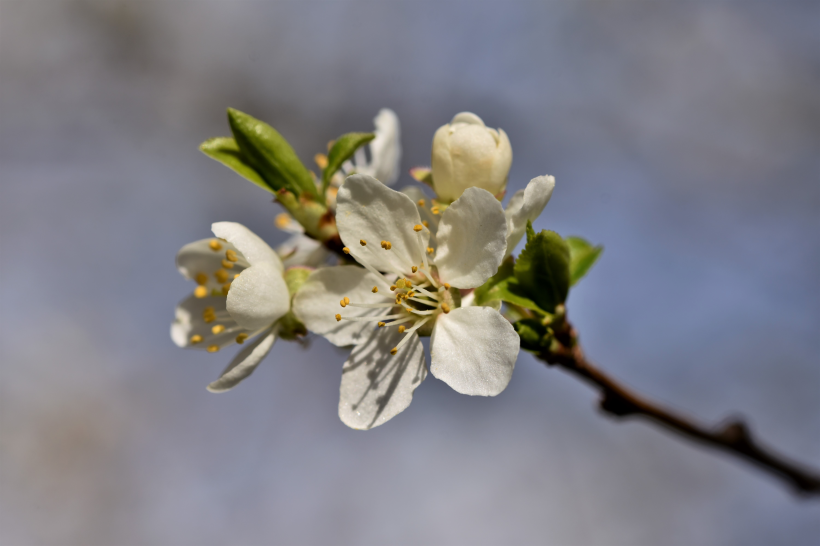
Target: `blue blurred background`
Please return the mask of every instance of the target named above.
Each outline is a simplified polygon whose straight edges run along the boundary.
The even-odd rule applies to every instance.
[[[411,166],[428,164],[433,131],[459,111],[472,110],[509,134],[514,150],[510,194],[539,174],[555,174],[558,187],[537,225],[607,245],[601,261],[571,295],[568,309],[589,355],[608,371],[656,399],[715,423],[740,411],[768,443],[805,462],[820,463],[820,8],[818,2],[654,2],[646,1],[454,2],[342,2],[1,0],[0,5],[0,132],[2,256],[0,542],[7,545],[230,544],[818,544],[820,504],[796,500],[781,484],[746,465],[680,441],[641,422],[616,422],[597,413],[593,390],[522,353],[509,389],[494,399],[462,397],[430,376],[409,409],[388,424],[365,433],[349,430],[338,420],[336,408],[343,352],[316,338],[309,350],[282,341],[252,378],[230,393],[215,396],[205,390],[231,356],[178,350],[167,334],[174,307],[192,288],[174,269],[174,254],[184,243],[207,236],[213,220],[241,221],[274,244],[285,239],[271,222],[278,209],[262,191],[196,151],[203,139],[228,133],[224,108],[234,106],[271,123],[287,137],[305,162],[342,132],[370,130],[379,107],[393,107],[402,121],[404,186]]]

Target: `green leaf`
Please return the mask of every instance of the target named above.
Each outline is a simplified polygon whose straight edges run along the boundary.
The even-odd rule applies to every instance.
[[[235,140],[230,137],[216,137],[203,142],[199,147],[200,151],[223,164],[260,187],[272,193],[275,191],[250,165],[243,156]]]
[[[322,181],[322,194],[326,190],[330,182],[331,177],[336,173],[344,162],[352,156],[359,147],[374,139],[375,133],[361,133],[351,132],[343,135],[336,139],[328,155],[328,164],[323,172]]]
[[[229,108],[228,117],[230,126],[239,149],[249,165],[264,179],[267,184],[276,190],[286,189],[298,196],[305,192],[315,199],[321,201],[318,191],[311,175],[284,137],[269,125],[245,113]]]
[[[603,251],[603,246],[593,246],[581,237],[570,236],[565,239],[570,251],[570,269],[571,285],[575,285],[588,271],[595,263]]]
[[[530,242],[533,237],[535,237],[535,233],[533,228],[532,223],[529,219],[527,222],[526,229],[526,238],[528,243]]]
[[[537,319],[528,318],[517,321],[513,325],[520,338],[520,345],[522,349],[537,353],[549,347],[552,337],[552,332]]]
[[[525,296],[514,275],[514,263],[512,258],[508,257],[500,266],[498,272],[483,285],[475,290],[475,305],[482,305],[495,300],[499,300],[523,307],[541,313],[546,313],[534,302]]]
[[[570,282],[570,253],[567,243],[555,232],[544,230],[539,233],[530,237],[524,249],[516,261],[514,268],[515,276],[524,295],[530,298],[540,307],[550,313],[554,311],[556,305],[564,303],[568,293]]]

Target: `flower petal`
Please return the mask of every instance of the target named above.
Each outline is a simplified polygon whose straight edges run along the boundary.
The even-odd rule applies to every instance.
[[[370,174],[377,179],[387,185],[391,185],[398,179],[400,172],[401,146],[400,141],[400,125],[397,115],[391,109],[383,108],[374,119],[375,131],[375,138],[370,144],[371,157]]]
[[[412,266],[420,264],[429,238],[429,230],[423,229],[419,234],[414,231],[414,226],[422,223],[415,203],[407,196],[389,188],[374,178],[364,175],[352,175],[345,180],[337,195],[337,208],[336,221],[342,241],[350,250],[350,254],[361,263],[366,263],[381,271],[408,275]],[[380,241],[389,241],[393,247],[388,251],[380,246]],[[366,242],[366,246],[360,245],[362,240]]]
[[[310,275],[295,295],[293,303],[294,314],[311,331],[324,337],[336,346],[347,346],[359,343],[366,337],[368,331],[375,328],[375,322],[348,321],[348,320],[337,321],[334,315],[339,314],[351,317],[379,316],[387,313],[388,309],[371,309],[348,306],[342,310],[339,301],[346,296],[356,303],[378,303],[390,300],[373,293],[371,288],[378,286],[382,294],[390,294],[385,282],[363,268],[356,266],[335,266],[316,270]]]
[[[535,221],[550,200],[555,184],[554,176],[545,175],[534,178],[528,184],[525,190],[520,190],[510,199],[505,213],[507,220],[507,246],[506,255],[510,255],[523,236],[526,230],[527,221]]]
[[[212,274],[223,267],[222,262],[226,256],[226,250],[236,250],[234,246],[229,243],[219,242],[219,248],[215,251],[210,245],[217,239],[209,238],[187,244],[181,248],[176,257],[177,268],[186,279],[196,280],[198,275],[203,274],[208,278],[205,286],[209,289],[220,288],[222,284]],[[232,274],[239,271],[244,267],[235,263],[238,267],[233,269]]]
[[[473,288],[481,285],[496,272],[503,259],[506,246],[506,221],[503,209],[500,204],[487,190],[470,187],[453,204],[443,212],[437,233],[438,248],[435,259],[441,279],[458,288]]]
[[[218,379],[208,385],[207,390],[214,393],[225,392],[233,388],[252,373],[261,361],[268,355],[276,340],[276,335],[273,330],[269,330],[256,338],[253,342],[241,350],[222,373]]]
[[[410,405],[414,391],[425,378],[427,373],[422,344],[416,334],[401,347],[396,355],[389,353],[404,336],[394,328],[380,330],[374,330],[364,342],[354,348],[344,365],[340,389],[339,412],[340,419],[348,426],[355,429],[369,429],[384,423],[400,413]]]
[[[281,260],[274,250],[258,236],[243,225],[235,222],[217,222],[212,225],[212,231],[216,236],[226,240],[235,246],[238,251],[242,253],[250,265],[254,265],[258,263],[269,263],[278,268],[281,274],[284,268]]]
[[[499,312],[487,307],[463,307],[439,316],[434,327],[430,343],[431,361],[431,373],[460,393],[470,395],[495,396],[505,389],[511,378],[519,350],[520,340],[512,325]]]
[[[171,326],[170,333],[172,339],[177,346],[185,348],[207,349],[208,347],[215,346],[222,348],[235,342],[236,336],[242,333],[249,334],[249,330],[239,327],[226,310],[226,298],[222,296],[208,296],[204,298],[197,298],[193,295],[180,302],[175,311],[175,319]],[[198,336],[201,340],[195,343],[191,342],[193,336]],[[213,333],[215,326],[223,328],[217,334]],[[206,314],[211,318],[206,322],[205,318]]]
[[[281,262],[277,257],[278,263],[264,262],[257,263],[242,272],[240,276],[231,283],[227,298],[227,309],[230,314],[239,325],[250,330],[257,330],[271,325],[290,310],[290,297],[285,280],[282,275]]]

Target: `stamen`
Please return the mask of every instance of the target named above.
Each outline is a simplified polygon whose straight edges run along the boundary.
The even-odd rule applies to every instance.
[[[404,338],[397,344],[395,348],[391,350],[391,354],[395,355],[402,346],[408,342],[414,332],[432,318],[428,317],[419,321],[412,327],[407,331]]]
[[[209,242],[209,247],[214,251],[218,251],[222,249],[222,245],[220,244],[218,240],[214,239]]]
[[[226,259],[229,261],[234,262],[238,261],[238,258],[234,250],[230,249],[229,249],[227,250],[226,251]]]
[[[416,273],[418,269],[418,267],[416,266],[412,266],[411,269],[412,273]]]
[[[408,312],[417,315],[425,316],[427,315],[431,315],[436,311],[434,310],[426,310],[422,311],[408,307],[404,309]]]
[[[214,274],[214,276],[219,283],[226,283],[229,278],[229,274],[223,269],[218,269]]]
[[[314,160],[317,165],[320,169],[324,169],[327,167],[328,163],[328,159],[326,155],[321,153],[317,153],[314,157]]]
[[[197,298],[201,298],[199,299],[206,297],[208,294],[208,289],[204,286],[197,286],[195,290],[194,291],[194,296]]]
[[[236,343],[241,344],[243,344],[245,340],[249,337],[247,333],[241,333],[237,335],[235,339]]]
[[[392,348],[390,352],[391,355],[396,355],[398,351],[398,348]]]
[[[215,321],[217,317],[214,308],[209,306],[203,310],[203,320],[208,323]]]
[[[238,273],[234,275],[233,278],[234,280],[238,278],[241,275]]]
[[[376,286],[374,286],[371,291],[373,293],[378,293],[378,287]]]
[[[410,297],[406,299],[434,307],[438,307],[439,303],[438,301],[432,301],[418,298],[414,297]]]
[[[428,254],[432,254],[434,251],[435,250],[431,247],[427,247],[426,251],[427,251]]]
[[[208,275],[202,272],[201,272],[196,274],[195,279],[195,280],[198,285],[203,285],[207,284],[208,280]]]
[[[451,286],[450,284],[445,282],[446,283],[443,283],[444,288],[448,290],[452,287]]]
[[[346,320],[357,322],[377,322],[382,321],[386,319],[390,319],[402,317],[402,314],[394,314],[390,315],[386,315],[377,317],[348,317],[342,316],[341,319]]]
[[[432,214],[437,215],[439,214],[440,210],[438,206],[435,206],[431,208],[431,210]]]
[[[392,248],[392,244],[388,241],[385,240],[381,241],[381,247],[386,250],[390,250]]]
[[[395,291],[397,289],[397,285],[394,284],[390,286],[390,291]]]
[[[367,242],[363,239],[360,239],[360,245],[362,246],[366,246]]]
[[[415,224],[417,225],[414,225],[413,229],[415,232],[419,232],[423,230],[424,228],[424,226],[420,224]]]
[[[389,308],[394,306],[393,304],[389,303],[362,304],[360,303],[349,303],[348,305],[352,307],[365,308]]]
[[[337,321],[338,322],[342,320],[342,316],[340,314],[336,314],[335,317]]]
[[[346,296],[342,299],[344,299],[346,305],[349,305],[350,304],[350,300],[348,296],[347,298]]]
[[[406,329],[404,325],[400,325],[399,327],[398,325],[398,332],[400,333],[404,333],[405,329]]]
[[[423,220],[422,223],[424,226],[425,227],[429,229],[429,222],[425,220]]]
[[[226,296],[227,296],[231,286],[231,283],[229,282],[222,285],[222,294]]]
[[[378,327],[380,328],[384,327],[386,323],[381,321],[377,323]]]
[[[343,308],[345,308],[347,305],[344,298],[340,300],[340,306]]]
[[[424,207],[425,205],[425,201],[424,199],[420,199],[419,201],[418,199],[417,205],[420,207]]]
[[[350,251],[349,247],[343,247],[343,249],[342,249],[345,254],[349,254],[350,252]]]
[[[235,264],[232,262],[226,259],[223,259],[221,262],[223,268],[227,269],[231,269],[233,268]]]
[[[275,218],[275,224],[277,228],[284,230],[288,227],[291,222],[291,218],[289,214],[284,212],[279,214]]]
[[[207,352],[214,353],[218,351],[219,350],[219,346],[217,345],[211,345],[206,348]]]
[[[221,333],[225,330],[225,326],[220,324],[213,326],[211,330],[214,335],[217,335]]]
[[[438,301],[439,297],[435,294],[428,291],[421,287],[416,286],[415,289],[416,290],[420,293],[434,300]]]
[[[442,302],[440,305],[441,308],[444,313],[446,314],[450,312],[450,308],[448,304],[446,302]]]
[[[200,335],[193,335],[192,337],[191,335],[190,342],[191,344],[195,344],[199,343],[203,341],[203,337]]]

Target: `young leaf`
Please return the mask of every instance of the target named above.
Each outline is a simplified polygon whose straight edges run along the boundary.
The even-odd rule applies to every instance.
[[[583,238],[571,236],[565,239],[570,251],[570,271],[571,285],[575,285],[588,271],[592,267],[599,257],[603,250],[603,246],[593,246]]]
[[[528,243],[530,242],[533,237],[535,237],[535,233],[533,228],[532,223],[529,219],[527,222],[526,229],[526,238]]]
[[[200,151],[223,164],[260,187],[272,193],[275,191],[247,162],[241,153],[235,139],[228,137],[216,137],[203,142],[199,147]]]
[[[249,165],[253,167],[274,190],[286,189],[298,196],[306,192],[315,199],[320,200],[317,188],[310,173],[300,160],[288,142],[271,126],[240,111],[228,108],[228,117],[230,126],[239,149]]]
[[[535,302],[523,295],[523,291],[518,284],[514,275],[514,263],[511,257],[508,257],[499,268],[498,272],[483,285],[475,290],[475,305],[483,305],[494,300],[499,300],[541,313],[546,313]]]
[[[517,321],[513,325],[520,338],[520,345],[522,349],[537,353],[548,347],[551,340],[552,336],[544,325],[539,320],[530,318]]]
[[[540,307],[549,312],[553,312],[555,306],[564,302],[568,294],[570,279],[569,265],[570,261],[569,248],[562,238],[555,232],[544,230],[529,239],[524,249],[515,263],[514,272],[519,285],[525,295],[531,299]]]
[[[335,140],[333,145],[328,154],[328,163],[323,172],[322,181],[322,195],[327,188],[330,182],[331,177],[336,173],[344,162],[352,156],[359,147],[374,139],[375,133],[356,133],[354,132],[345,134]]]

